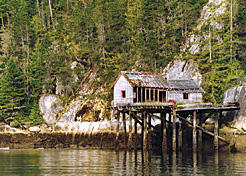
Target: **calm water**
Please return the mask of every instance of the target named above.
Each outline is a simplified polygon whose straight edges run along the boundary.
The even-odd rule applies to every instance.
[[[0,175],[21,175],[25,176],[32,175],[52,175],[56,176],[65,175],[140,175],[207,175],[215,176],[213,175],[246,175],[246,154],[206,154],[200,155],[191,153],[189,154],[181,154],[163,155],[160,153],[150,152],[152,153],[144,153],[140,151],[134,152],[127,152],[123,151],[117,152],[110,150],[72,149],[56,149],[40,150],[18,150],[0,151]]]

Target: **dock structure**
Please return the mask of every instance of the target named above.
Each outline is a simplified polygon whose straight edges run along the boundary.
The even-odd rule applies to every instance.
[[[184,135],[185,125],[193,128],[192,136],[193,146],[193,151],[196,152],[202,149],[202,136],[204,133],[213,137],[214,139],[214,150],[219,150],[219,141],[229,144],[225,139],[219,136],[219,122],[222,117],[222,112],[226,111],[230,111],[239,110],[238,104],[218,105],[213,105],[210,103],[190,104],[182,105],[176,105],[173,103],[147,103],[122,104],[111,108],[116,111],[118,122],[116,130],[116,149],[119,149],[119,120],[120,116],[122,117],[125,147],[129,149],[136,149],[136,137],[137,129],[137,124],[142,127],[141,133],[142,137],[142,150],[151,150],[151,132],[154,127],[151,123],[152,117],[159,118],[161,122],[162,136],[160,140],[162,140],[161,145],[162,151],[181,151],[183,147],[183,143],[185,142],[185,133]],[[214,117],[214,132],[209,131],[202,127],[206,120],[212,116]],[[126,114],[128,114],[129,126],[129,130],[128,137],[127,139],[126,122]],[[168,137],[167,130],[171,136],[171,144],[168,148]],[[134,119],[134,125],[131,123]]]
[[[148,72],[122,71],[119,74],[112,87],[113,89],[113,100],[111,106],[112,110],[117,111],[116,115],[117,122],[118,122],[116,134],[116,149],[119,149],[119,118],[122,117],[124,133],[124,141],[125,147],[131,149],[136,148],[134,140],[136,140],[137,128],[137,124],[141,125],[142,140],[141,142],[143,150],[147,150],[151,149],[151,132],[154,127],[151,122],[153,117],[159,118],[161,122],[162,136],[162,149],[175,151],[183,149],[183,144],[187,141],[186,131],[187,126],[193,128],[192,132],[193,150],[195,152],[202,149],[203,144],[202,137],[204,133],[214,137],[214,149],[218,151],[219,144],[219,140],[228,143],[225,139],[219,136],[219,122],[222,117],[222,111],[229,111],[238,110],[239,108],[238,104],[218,105],[213,105],[210,103],[204,103],[203,98],[204,90],[197,82],[191,79],[167,79],[160,74]],[[215,127],[213,132],[206,130],[202,126],[209,117],[213,117],[215,121]],[[129,122],[129,138],[127,135],[126,121],[128,116]],[[134,125],[132,124],[132,120],[134,120]]]

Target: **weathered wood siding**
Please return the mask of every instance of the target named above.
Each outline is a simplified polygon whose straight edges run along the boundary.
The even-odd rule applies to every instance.
[[[129,82],[127,81],[125,77],[121,75],[117,82],[116,83],[114,87],[114,103],[113,101],[114,106],[117,106],[117,104],[122,104],[133,103],[134,94],[133,93],[133,89]],[[126,93],[126,98],[122,98],[122,91],[125,91]]]
[[[189,93],[188,98],[189,99],[184,99],[183,94],[183,92],[175,92],[169,91],[168,94],[168,101],[172,101],[173,100],[177,103],[189,103],[202,102],[202,93]]]

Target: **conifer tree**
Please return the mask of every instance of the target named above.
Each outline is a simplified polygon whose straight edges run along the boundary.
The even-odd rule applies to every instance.
[[[9,59],[6,65],[5,71],[2,76],[0,80],[0,117],[3,119],[7,119],[11,118],[15,120],[20,119],[24,110],[24,106],[23,106],[25,98],[24,78],[23,74],[19,68],[17,66],[13,58],[12,58],[10,59]]]

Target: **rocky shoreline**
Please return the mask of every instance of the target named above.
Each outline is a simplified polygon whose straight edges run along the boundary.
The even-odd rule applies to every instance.
[[[82,133],[83,134],[75,133],[56,132],[48,133],[30,132],[28,133],[0,133],[0,149],[35,149],[60,148],[86,148],[109,149],[115,149],[116,137],[116,133],[110,132],[100,132],[92,134],[88,134]],[[237,152],[246,153],[246,133],[240,133],[224,132],[220,134],[228,141],[230,141],[230,145],[226,145],[222,142],[220,142],[220,151],[225,152]],[[207,152],[212,152],[213,144],[213,139],[209,137],[204,135],[203,150]],[[124,139],[124,134],[120,132],[119,141],[119,145],[120,149],[126,149]],[[152,144],[154,149],[160,149],[161,143],[156,140],[156,136],[152,136],[153,139]],[[138,139],[136,143],[138,149],[141,149],[141,133],[133,137]],[[187,145],[184,145],[184,150],[189,150],[190,147],[188,143]]]

